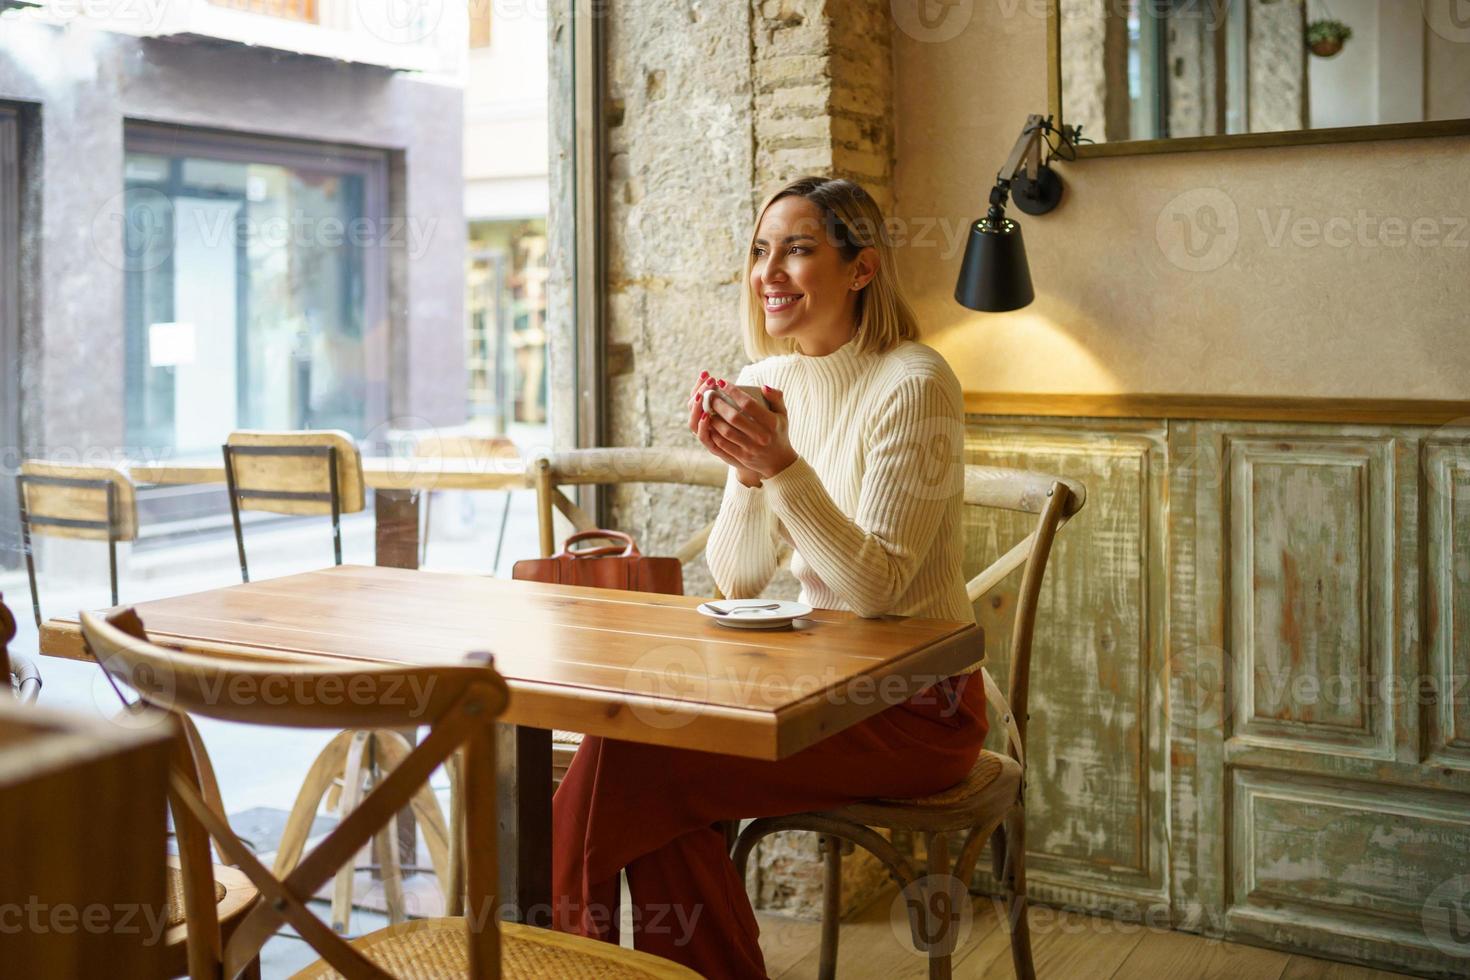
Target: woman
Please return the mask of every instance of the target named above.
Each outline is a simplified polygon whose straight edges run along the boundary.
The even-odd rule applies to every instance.
[[[974,621],[962,572],[962,400],[956,376],[938,354],[918,343],[915,317],[900,294],[880,214],[871,197],[853,182],[812,177],[794,181],[765,202],[752,237],[744,302],[745,346],[752,359],[736,383],[760,386],[768,406],[704,372],[690,394],[689,427],[708,450],[730,466],[730,479],[705,553],[716,584],[727,597],[757,596],[775,572],[779,539],[789,543],[805,603],[870,615],[895,614]],[[963,673],[785,760],[766,762],[589,737],[583,743],[554,799],[554,919],[561,930],[617,941],[618,871],[627,868],[637,947],[690,966],[711,979],[765,977],[756,920],[727,851],[720,821],[834,807],[867,797],[923,797],[959,782],[973,765],[986,731],[982,684]],[[712,399],[713,416],[703,413],[703,393],[712,386],[725,387],[740,408]]]

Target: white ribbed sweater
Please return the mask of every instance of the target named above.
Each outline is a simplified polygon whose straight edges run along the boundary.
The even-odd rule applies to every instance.
[[[865,617],[887,614],[975,621],[963,578],[963,405],[959,381],[941,355],[922,344],[906,341],[884,354],[858,354],[852,341],[825,357],[792,354],[766,358],[741,370],[738,384],[766,384],[783,392],[789,420],[789,439],[800,459],[756,489],[744,487],[731,469],[720,510],[706,547],[707,564],[720,591],[728,597],[755,597],[765,589],[776,569],[779,534],[795,549],[790,568],[801,585],[801,600],[815,607],[852,610]]]

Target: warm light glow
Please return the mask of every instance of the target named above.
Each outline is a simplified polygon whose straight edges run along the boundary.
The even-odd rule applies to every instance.
[[[1116,393],[1125,390],[1115,373],[1076,338],[1093,332],[1094,325],[1084,313],[1052,295],[1039,293],[1034,303],[1021,310],[1003,314],[966,312],[949,326],[923,339],[943,355],[957,374],[965,391],[1076,393]]]

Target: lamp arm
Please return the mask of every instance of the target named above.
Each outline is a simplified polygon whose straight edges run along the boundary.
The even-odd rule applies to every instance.
[[[1034,181],[1043,163],[1041,152],[1044,136],[1049,127],[1047,119],[1039,114],[1030,114],[1022,131],[1007,160],[998,173],[996,183],[990,193],[987,219],[994,224],[1003,219],[1013,179],[1024,170],[1030,180]]]
[[[1025,167],[1028,177],[1034,180],[1038,169],[1041,165],[1041,144],[1047,128],[1046,118],[1038,114],[1030,114],[1027,119],[1022,132],[1006,162],[998,173],[997,180],[1009,186],[1010,181]]]

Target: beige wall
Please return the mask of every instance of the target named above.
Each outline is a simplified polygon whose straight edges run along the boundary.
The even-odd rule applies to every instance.
[[[953,4],[949,15],[970,20],[950,39],[920,40],[915,34],[943,37],[958,23],[908,32],[896,28],[896,210],[912,240],[901,252],[904,273],[929,341],[950,359],[967,391],[1168,393],[1379,398],[1470,399],[1470,138],[1455,138],[1085,160],[1061,166],[1068,197],[1051,216],[1021,218],[1039,299],[1027,310],[1001,315],[968,312],[951,299],[959,257],[942,231],[961,239],[965,223],[980,215],[993,176],[1030,112],[1046,111],[1046,27],[1040,1]],[[1193,256],[1181,237],[1185,220],[1196,223]],[[1390,223],[1383,243],[1379,222],[1386,217],[1403,221],[1403,233]],[[1212,241],[1201,228],[1220,229]]]

